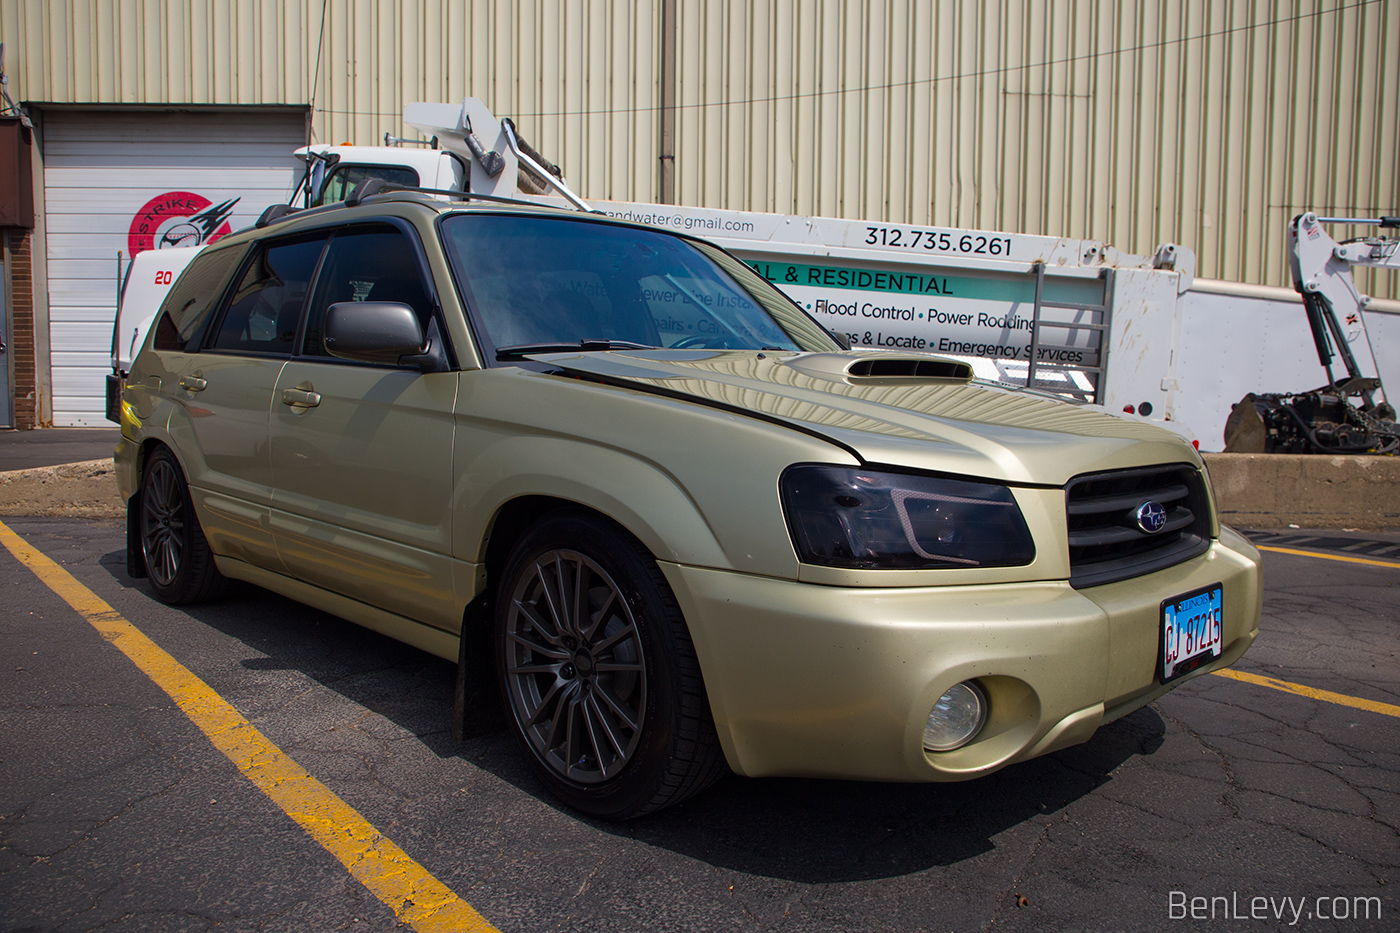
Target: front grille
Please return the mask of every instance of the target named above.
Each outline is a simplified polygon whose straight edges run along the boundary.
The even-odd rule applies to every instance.
[[[1199,471],[1187,463],[1082,475],[1071,480],[1066,489],[1071,586],[1079,589],[1142,575],[1185,561],[1206,551],[1210,538],[1210,507],[1204,483]],[[1135,518],[1139,507],[1150,500],[1159,503],[1165,512],[1162,530],[1155,533],[1145,532]]]

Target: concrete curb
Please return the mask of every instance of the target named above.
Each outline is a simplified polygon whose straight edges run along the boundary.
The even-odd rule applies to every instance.
[[[1333,456],[1294,454],[1236,454],[1220,453],[1203,455],[1210,473],[1222,520],[1227,524],[1260,529],[1294,526],[1309,528],[1339,528],[1370,530],[1400,527],[1400,456]]]
[[[118,493],[113,460],[106,459],[28,469],[0,472],[0,515],[12,515],[114,519],[125,519],[125,506]]]

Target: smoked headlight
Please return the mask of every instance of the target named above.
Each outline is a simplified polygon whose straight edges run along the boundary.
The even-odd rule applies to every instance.
[[[800,559],[806,563],[845,568],[884,569],[966,568],[1026,565],[1035,558],[1034,542],[1009,487],[938,477],[825,465],[796,465],[784,471],[780,484],[786,519]]]

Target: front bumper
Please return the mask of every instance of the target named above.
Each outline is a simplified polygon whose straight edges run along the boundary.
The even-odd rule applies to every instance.
[[[1078,591],[1062,581],[971,586],[874,588],[824,586],[662,563],[691,630],[723,749],[733,770],[748,776],[778,775],[902,781],[960,780],[987,774],[1005,765],[1087,740],[1100,724],[1139,708],[1189,678],[1234,663],[1257,637],[1262,588],[1258,552],[1244,538],[1226,528],[1204,555],[1149,575]],[[1164,687],[1157,679],[1161,601],[1216,582],[1223,584],[1224,650],[1219,660]],[[950,752],[928,753],[922,747],[923,727],[936,698],[959,681],[976,678],[990,701],[988,722],[972,743]]]

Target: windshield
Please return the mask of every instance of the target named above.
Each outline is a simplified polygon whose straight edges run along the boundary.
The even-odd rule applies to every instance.
[[[358,183],[369,178],[380,178],[391,183],[414,187],[419,185],[418,173],[412,168],[405,166],[340,164],[334,168],[324,186],[310,206],[319,206],[345,200]]]
[[[713,258],[695,244],[670,234],[610,224],[564,218],[470,213],[451,215],[442,221],[443,238],[465,300],[490,359],[503,348],[580,346],[583,342],[681,349],[695,348],[773,350],[831,349],[835,346],[820,328],[777,293],[757,276],[716,250]],[[735,276],[751,279],[745,288]]]

